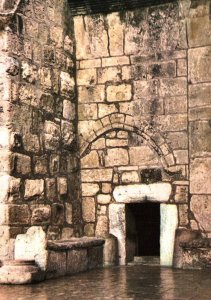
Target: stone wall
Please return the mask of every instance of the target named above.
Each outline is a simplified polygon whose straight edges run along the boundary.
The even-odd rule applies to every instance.
[[[32,0],[28,1],[22,1],[13,17],[1,31],[1,91],[1,96],[0,167],[1,176],[0,181],[0,225],[0,235],[2,239],[0,257],[7,257],[12,255],[12,246],[10,252],[7,246],[11,244],[16,235],[25,232],[31,225],[42,225],[47,234],[49,239],[68,238],[74,235],[81,235],[81,219],[78,180],[78,162],[76,157],[77,145],[75,79],[75,62],[73,26],[67,1],[45,1]]]
[[[210,237],[211,231],[210,148],[210,113],[210,72],[210,0],[185,0],[123,12],[72,17],[67,0],[12,0],[0,2],[0,132],[0,258],[12,257],[14,238],[32,226],[42,226],[49,239],[64,239],[81,235],[107,237],[109,233],[109,206],[116,203],[113,194],[114,187],[135,184],[152,184],[163,181],[171,185],[171,195],[164,203],[177,206],[179,227],[196,230]]]
[[[178,205],[179,226],[200,231],[210,236],[210,181],[210,110],[210,46],[210,36],[209,1],[187,1],[189,0],[125,12],[104,15],[78,16],[74,18],[76,42],[78,105],[79,131],[81,160],[82,206],[85,235],[106,237],[109,232],[109,205],[114,202],[113,193],[114,186],[131,184],[144,183],[146,170],[149,170],[149,182],[164,181],[170,182],[172,186],[172,193],[168,203]],[[160,178],[155,176],[160,172]],[[191,189],[189,194],[189,182]]]

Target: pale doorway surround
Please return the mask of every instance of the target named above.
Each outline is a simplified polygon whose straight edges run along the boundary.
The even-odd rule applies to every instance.
[[[171,185],[168,183],[160,183],[130,185],[118,186],[114,189],[113,196],[116,202],[109,205],[109,227],[110,233],[117,237],[118,242],[119,260],[119,265],[124,265],[127,263],[126,234],[126,205],[129,203],[134,203],[153,202],[160,203],[160,266],[167,266],[171,267],[173,263],[174,246],[175,238],[175,231],[178,226],[178,218],[177,205],[168,203],[171,193]]]

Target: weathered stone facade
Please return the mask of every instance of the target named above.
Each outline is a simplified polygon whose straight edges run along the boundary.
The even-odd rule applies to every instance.
[[[75,75],[75,60],[73,24],[66,1],[22,1],[15,14],[1,33],[1,94],[0,165],[1,178],[0,183],[1,194],[0,199],[1,223],[0,234],[1,238],[0,247],[1,257],[7,257],[12,256],[12,248],[10,244],[17,234],[25,232],[27,228],[33,225],[42,225],[47,234],[49,239],[69,238],[73,235],[82,235],[80,202],[79,195],[77,149],[76,104]]]
[[[172,188],[169,197],[157,201],[176,207],[179,228],[198,231],[205,237],[211,238],[211,158],[211,144],[210,140],[211,126],[211,59],[210,0],[184,0],[130,11],[72,17],[66,0],[44,1],[22,1],[11,19],[2,16],[1,45],[1,56],[0,167],[0,254],[1,258],[12,257],[13,241],[17,234],[23,233],[32,225],[42,226],[51,240],[83,235],[107,238],[111,231],[110,216],[115,205],[125,205],[126,201],[116,201],[113,192],[116,187],[126,189],[130,185],[165,183]],[[145,191],[142,199],[149,201],[156,201]],[[8,8],[2,5],[1,9],[5,12]]]

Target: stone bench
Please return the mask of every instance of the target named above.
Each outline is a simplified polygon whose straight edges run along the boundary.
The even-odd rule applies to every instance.
[[[209,238],[200,238],[191,241],[185,242],[181,242],[180,245],[181,249],[182,247],[183,255],[183,268],[188,269],[196,269],[211,268],[211,239]]]
[[[21,284],[30,283],[52,278],[56,278],[81,272],[96,268],[103,267],[103,253],[105,240],[100,238],[90,237],[72,238],[68,240],[59,240],[55,241],[46,239],[46,234],[40,226],[32,226],[25,234],[21,234],[16,237],[15,244],[14,260],[2,262],[2,266],[0,269],[0,283],[13,284]],[[33,270],[31,273],[28,266],[28,264]],[[34,263],[33,267],[30,265],[33,261]]]
[[[47,247],[48,255],[46,271],[46,278],[54,278],[62,276],[74,274],[80,272],[86,271],[91,269],[98,268],[103,266],[103,250],[104,240],[99,238],[81,237],[83,238],[73,238],[69,240],[49,241],[47,243]]]

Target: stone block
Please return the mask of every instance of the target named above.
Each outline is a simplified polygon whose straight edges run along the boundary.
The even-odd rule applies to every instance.
[[[102,58],[102,67],[116,66],[123,65],[129,65],[130,63],[129,57],[127,56],[116,56],[118,57],[114,57]]]
[[[93,104],[79,104],[78,109],[78,116],[79,120],[93,120],[97,119],[97,115],[98,111],[97,108],[97,104],[91,103]]]
[[[33,225],[46,225],[50,224],[51,218],[51,207],[49,205],[45,205],[39,204],[41,205],[33,205],[30,207],[32,212],[31,223]]]
[[[211,104],[211,84],[209,83],[200,83],[202,84],[193,85],[189,85],[189,107],[194,108],[192,107],[210,106]]]
[[[188,185],[178,185],[176,186],[175,197],[175,202],[182,203],[188,203],[188,199],[189,187]]]
[[[45,146],[46,150],[54,150],[58,148],[59,147],[60,133],[60,126],[53,122],[49,121],[45,121],[44,128],[44,132]]]
[[[113,170],[114,169],[108,168],[104,169],[100,169],[84,170],[81,171],[81,178],[82,182],[110,182],[112,180]]]
[[[209,16],[208,14],[203,16],[191,18],[191,17],[187,19],[187,25],[188,41],[189,45],[191,48],[201,46],[205,46],[211,43],[210,27],[211,23],[210,22]]]
[[[94,142],[92,144],[92,149],[96,150],[100,150],[105,148],[106,147],[105,142],[105,138],[99,138]]]
[[[128,145],[128,140],[118,139],[107,139],[106,142],[106,146],[109,147],[127,147]]]
[[[173,149],[187,149],[188,147],[188,136],[186,132],[168,132],[167,135],[167,142],[169,146]]]
[[[128,151],[126,149],[120,148],[114,148],[112,149],[107,149],[107,153],[105,157],[105,166],[107,167],[112,166],[116,166],[127,165],[129,162]]]
[[[84,60],[80,61],[80,69],[89,69],[101,67],[101,59],[91,59],[89,60]]]
[[[60,163],[60,159],[59,155],[53,154],[51,155],[50,156],[50,163],[49,165],[50,169],[50,173],[51,175],[55,175],[59,173]]]
[[[98,194],[97,197],[97,202],[100,204],[105,205],[110,203],[111,199],[111,195],[109,194]]]
[[[165,101],[165,110],[166,114],[174,114],[183,113],[187,113],[187,96],[178,96],[174,97],[167,98],[163,101]]]
[[[99,167],[99,159],[98,152],[94,150],[92,151],[81,159],[81,166],[82,170],[84,168],[95,168]]]
[[[4,172],[9,173],[11,172],[11,153],[12,152],[1,150],[0,161],[0,172]],[[13,170],[14,168],[14,167],[12,168]]]
[[[112,188],[111,184],[107,183],[102,183],[102,193],[108,194],[111,193],[112,189]]]
[[[177,62],[177,76],[187,76],[187,60],[185,59],[178,59]]]
[[[188,213],[189,213],[188,209],[188,205],[186,204],[182,204],[178,206],[179,216],[179,226],[187,226],[189,223],[189,217]]]
[[[133,165],[157,165],[158,161],[158,159],[157,155],[152,149],[147,146],[142,146],[140,147],[130,147],[129,152],[130,164]]]
[[[188,76],[189,80],[192,84],[202,82],[206,82],[210,81],[211,73],[211,46],[206,46],[208,47],[202,47],[193,49],[189,49],[188,54],[188,66],[189,64]]]
[[[155,63],[151,64],[148,66],[147,77],[149,79],[155,78],[170,77],[176,77],[176,64],[174,61],[170,61],[170,62],[159,63]]]
[[[37,81],[38,77],[38,71],[36,66],[31,64],[29,64],[26,62],[22,62],[22,67],[21,65],[22,71],[22,78],[28,82],[33,84]]]
[[[118,85],[108,86],[107,89],[107,101],[112,102],[116,102],[127,101],[131,100],[132,94],[132,88],[130,84],[120,84],[122,85]]]
[[[77,73],[77,84],[80,85],[90,86],[91,85],[96,84],[97,78],[97,76],[96,69],[87,69],[85,70],[78,70]]]
[[[92,237],[93,237],[95,232],[94,228],[94,224],[85,224],[84,228],[84,232],[85,236]]]
[[[104,266],[112,266],[117,264],[118,260],[118,242],[116,237],[112,235],[109,235],[105,240],[105,242],[103,252],[103,258]]]
[[[200,121],[190,122],[190,145],[191,155],[192,157],[208,155],[211,153],[211,137],[210,139],[211,133],[211,127],[208,120],[202,120],[204,121]]]
[[[92,247],[88,248],[87,257],[88,255],[88,269],[95,269],[103,266],[103,247],[101,246],[95,246],[97,247]]]
[[[200,228],[206,231],[211,231],[211,213],[210,215],[211,207],[211,196],[209,195],[193,195],[190,202],[190,209],[192,213],[193,213],[196,220],[199,224]]]
[[[68,100],[64,100],[63,103],[63,117],[68,120],[74,120],[75,118],[76,113],[75,108],[75,104],[72,103]]]
[[[188,164],[189,161],[188,156],[188,150],[175,150],[174,153],[174,155],[176,159],[176,163],[179,165],[182,164],[180,165],[184,164]]]
[[[211,183],[210,185],[211,179],[211,174],[210,170],[211,162],[211,157],[206,157],[208,158],[196,158],[190,161],[190,193],[195,194],[211,194]]]
[[[102,215],[106,215],[107,211],[107,206],[105,205],[98,205],[97,211],[97,215],[99,216]]]
[[[99,118],[103,118],[105,116],[109,115],[113,113],[118,112],[118,110],[116,106],[114,105],[116,104],[98,104],[98,116]]]
[[[205,120],[209,120],[211,115],[211,106],[209,107],[202,107],[190,108],[189,111],[189,119],[190,121]]]
[[[82,187],[81,188],[82,192],[82,196],[94,196],[98,193],[99,189],[99,185],[98,184],[90,183],[82,183]]]
[[[13,159],[14,165],[13,170],[18,173],[24,175],[26,175],[30,173],[31,171],[31,158],[29,156],[21,154],[16,153],[15,155],[14,153]]]
[[[54,178],[46,178],[45,181],[46,190],[46,194],[47,200],[52,201],[50,202],[54,202],[55,201],[57,196],[56,179]]]
[[[121,80],[121,71],[120,67],[105,67],[107,68],[98,69],[97,75],[98,77],[98,82],[99,84],[103,84],[109,82],[120,82]]]
[[[44,195],[44,181],[43,179],[39,179],[31,180],[27,179],[25,182],[25,192],[24,196],[27,200],[28,199],[36,197],[40,197]]]
[[[47,279],[60,277],[66,275],[67,260],[66,253],[66,252],[49,251],[48,255],[47,268],[46,270],[47,274],[46,273]]]
[[[65,72],[62,71],[60,75],[61,85],[61,89],[60,87],[61,94],[70,96],[73,93],[75,85],[75,82],[73,77],[71,77],[69,73]]]
[[[80,272],[86,271],[88,268],[88,264],[87,249],[79,249],[77,250],[69,250],[67,254],[67,265],[66,274],[74,274]]]
[[[139,181],[139,177],[138,172],[134,171],[129,171],[131,172],[123,172],[122,174],[122,178],[121,178],[123,183],[138,183]]]
[[[132,185],[134,184],[126,185],[120,185],[114,188],[113,195],[114,199],[118,202],[127,203],[139,202],[149,200],[149,201],[158,202],[167,202],[170,198],[170,197],[172,189],[171,184],[162,182],[162,183],[140,184]]]
[[[162,266],[172,266],[173,262],[174,245],[175,241],[175,233],[176,229],[178,226],[178,213],[176,205],[168,204],[161,204],[161,224],[160,245],[160,251],[161,253],[160,258],[160,262]]]
[[[63,145],[68,146],[70,146],[72,143],[75,137],[74,131],[73,124],[67,121],[63,121],[62,119],[61,128],[61,133],[62,141]]]
[[[38,226],[34,226],[29,228],[26,234],[21,234],[16,237],[15,244],[15,253],[14,255],[15,259],[34,260],[41,269],[42,270],[46,270],[47,264],[47,249],[46,251],[47,242],[46,235],[42,228]]]
[[[65,215],[66,221],[70,226],[73,222],[73,211],[72,204],[68,203],[66,203],[65,206]]]
[[[59,194],[62,195],[66,195],[68,190],[68,187],[67,178],[63,177],[58,177],[57,180],[57,189]]]
[[[82,203],[82,210],[83,218],[84,222],[95,222],[95,202],[94,198],[90,197],[85,197],[87,198],[83,198]]]
[[[126,261],[126,229],[125,210],[125,204],[110,204],[109,207],[109,230],[110,234],[111,234],[117,238],[118,242],[118,263],[121,265],[125,265]],[[104,237],[107,238],[108,236]]]
[[[78,97],[79,103],[84,103],[99,102],[103,102],[105,98],[105,86],[103,85],[95,85],[97,86],[93,86],[83,87],[85,86],[78,87]]]
[[[172,79],[161,79],[160,82],[160,96],[163,97],[169,97],[179,95],[177,96],[186,95],[187,93],[187,79],[185,78],[176,78]]]
[[[120,14],[118,13],[107,14],[108,29],[109,41],[109,48],[111,56],[119,55],[123,55],[124,47],[124,26],[122,20],[121,22]]]
[[[72,238],[74,233],[73,228],[66,227],[68,228],[63,228],[62,230],[62,234],[61,238],[64,240],[67,240],[71,238],[71,236]]]
[[[46,91],[51,89],[52,87],[51,71],[50,69],[46,68],[45,69],[44,67],[39,70],[39,76],[40,82],[43,87]]]
[[[105,238],[108,234],[108,220],[107,216],[99,216],[97,221],[95,235],[97,237]]]
[[[44,175],[48,173],[48,159],[47,155],[42,155],[44,156],[35,156],[34,159],[34,170],[35,174],[42,174]]]

